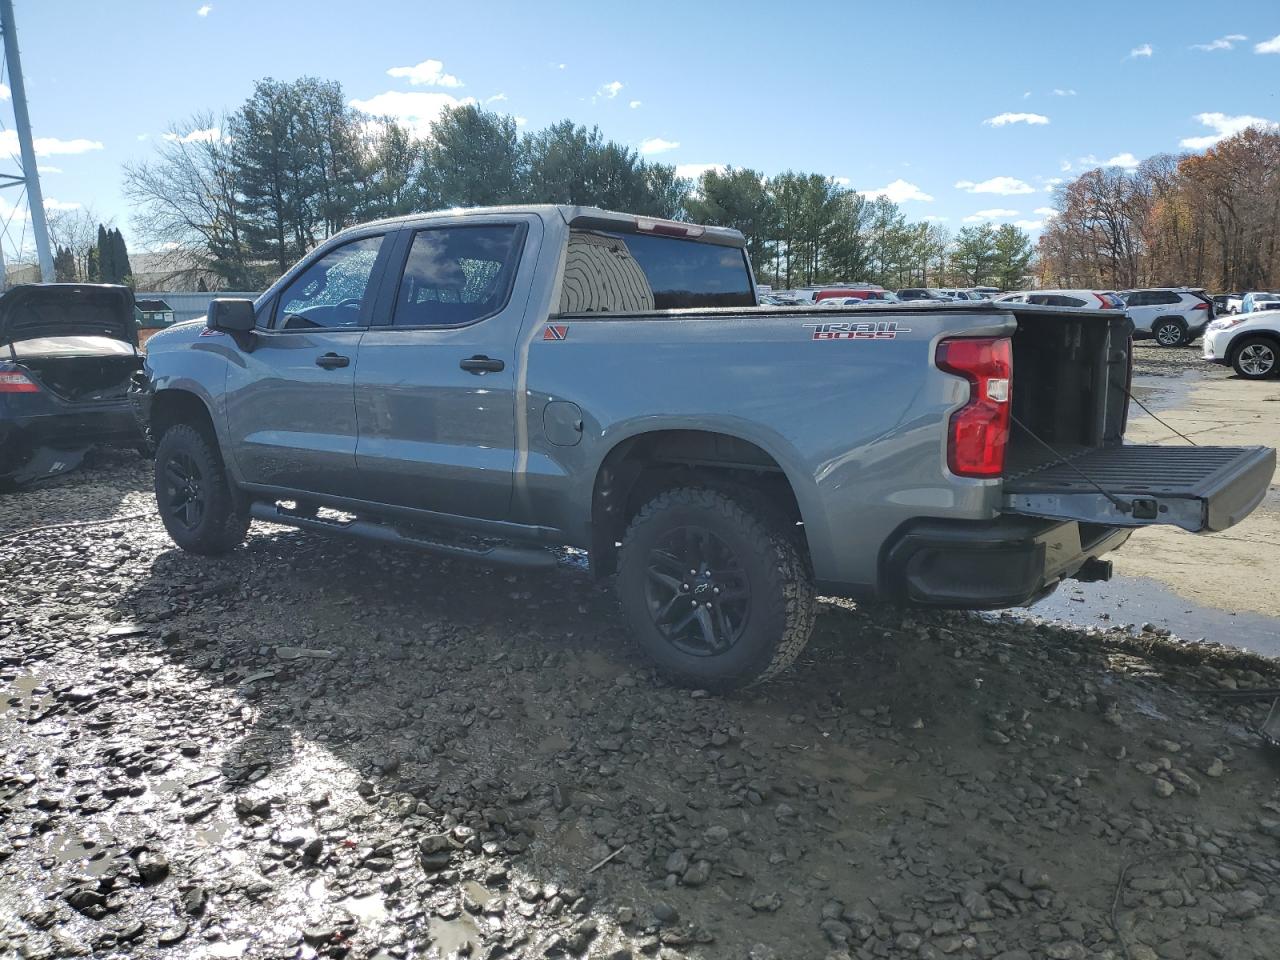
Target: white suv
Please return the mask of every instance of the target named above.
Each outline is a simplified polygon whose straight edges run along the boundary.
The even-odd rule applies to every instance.
[[[1259,380],[1274,376],[1280,371],[1280,302],[1273,301],[1264,305],[1273,308],[1259,310],[1246,314],[1237,314],[1217,319],[1210,323],[1205,332],[1202,348],[1202,359],[1224,365],[1231,365],[1242,378]]]
[[[1185,288],[1150,288],[1123,292],[1126,310],[1135,327],[1134,339],[1154,339],[1161,347],[1176,347],[1191,343],[1214,318],[1213,302],[1202,292]]]

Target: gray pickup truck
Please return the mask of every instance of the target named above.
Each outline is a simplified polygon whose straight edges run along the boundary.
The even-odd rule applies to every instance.
[[[795,658],[811,634],[817,593],[972,609],[1025,605],[1067,579],[1104,579],[1111,569],[1100,557],[1124,543],[1134,527],[1161,522],[1197,532],[1223,530],[1246,516],[1264,497],[1276,463],[1271,449],[1125,445],[1131,324],[1121,312],[982,303],[888,304],[843,309],[759,307],[742,237],[738,232],[564,205],[448,211],[362,225],[325,242],[256,300],[215,300],[206,321],[176,325],[151,338],[136,405],[157,448],[155,491],[164,525],[180,548],[209,555],[234,549],[256,519],[498,563],[552,565],[559,547],[585,548],[596,576],[616,575],[621,605],[640,645],[668,675],[721,690],[773,677]]]

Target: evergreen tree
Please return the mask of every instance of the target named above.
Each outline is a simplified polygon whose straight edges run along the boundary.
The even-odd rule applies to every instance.
[[[86,259],[86,281],[92,283],[102,282],[102,275],[100,267],[99,250],[98,246],[94,246],[89,248]]]
[[[432,125],[423,185],[434,203],[444,207],[464,207],[515,203],[521,199],[520,178],[520,153],[515,121],[510,117],[467,105],[445,110]]]
[[[978,226],[964,227],[957,234],[951,260],[952,266],[962,277],[965,285],[976,286],[991,278],[996,259],[996,231],[989,222]]]
[[[113,253],[113,265],[119,277],[115,282],[133,286],[133,275],[126,244],[119,229],[110,231]]]
[[[1028,273],[1033,255],[1033,248],[1029,236],[1014,224],[1004,224],[995,233],[995,257],[993,267],[993,275],[996,286],[1008,290],[1017,289],[1022,286],[1023,277]]]
[[[98,273],[101,283],[118,283],[115,261],[113,242],[107,230],[103,224],[99,224],[97,238],[97,257]]]
[[[76,265],[74,253],[70,248],[58,246],[54,259],[55,282],[76,282]]]

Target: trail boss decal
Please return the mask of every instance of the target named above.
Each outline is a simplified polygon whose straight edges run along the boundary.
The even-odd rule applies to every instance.
[[[569,325],[547,325],[544,329],[542,340],[547,341],[562,341],[567,339],[569,329]]]
[[[911,332],[910,328],[900,327],[896,321],[866,321],[862,322],[833,322],[817,324],[805,324],[801,326],[813,330],[811,340],[891,340],[896,338],[898,334]]]

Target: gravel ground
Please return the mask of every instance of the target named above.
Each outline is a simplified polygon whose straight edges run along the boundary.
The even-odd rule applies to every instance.
[[[149,466],[132,454],[108,453],[56,484],[0,498],[4,528],[144,512],[143,520],[45,532],[0,542],[0,957],[369,957],[1036,958],[1274,958],[1280,937],[1280,786],[1274,757],[1255,732],[1269,705],[1208,692],[1280,685],[1275,665],[1205,645],[1184,646],[1142,628],[1079,631],[1006,619],[825,604],[813,644],[784,680],[725,699],[663,686],[627,643],[612,594],[568,560],[553,572],[513,574],[255,525],[246,548],[214,561],[177,552],[150,513]]]

